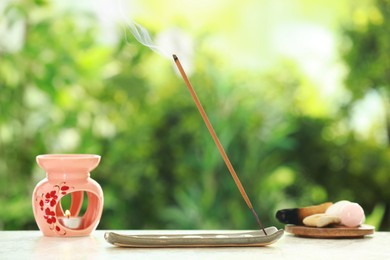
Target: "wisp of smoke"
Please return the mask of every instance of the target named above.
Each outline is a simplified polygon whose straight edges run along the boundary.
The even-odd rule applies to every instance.
[[[143,27],[137,23],[133,21],[127,16],[123,13],[124,7],[123,9],[122,1],[117,1],[117,5],[121,16],[130,30],[130,31],[137,41],[143,45],[160,54],[168,58],[170,58],[172,54],[173,53],[168,53],[160,47],[155,44],[151,38],[147,30]]]
[[[143,27],[124,14],[124,8],[122,0],[117,0],[117,14],[118,12],[126,25],[124,32],[127,36],[127,29],[129,29],[131,33],[138,42],[145,46],[149,48],[153,51],[163,56],[168,59],[171,59],[173,54],[176,54],[180,56],[184,67],[185,67],[188,75],[192,74],[193,46],[193,42],[191,37],[183,32],[177,28],[170,28],[159,34],[159,37],[157,37],[157,45],[153,40],[150,35],[148,31]]]
[[[160,47],[153,43],[153,42],[147,30],[140,25],[134,22],[129,23],[127,23],[127,24],[131,32],[137,41],[154,51],[164,56],[168,57],[171,56],[167,53]]]

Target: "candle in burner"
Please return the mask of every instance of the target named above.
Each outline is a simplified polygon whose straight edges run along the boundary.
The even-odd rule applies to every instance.
[[[70,211],[66,209],[64,217],[59,217],[58,220],[64,227],[71,229],[78,229],[82,226],[83,222],[83,219],[80,217],[72,217]]]

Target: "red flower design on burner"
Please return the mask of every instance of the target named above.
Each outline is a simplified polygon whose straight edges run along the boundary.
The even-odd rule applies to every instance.
[[[55,210],[55,208],[58,202],[59,196],[63,196],[67,194],[71,188],[71,187],[67,186],[65,182],[61,183],[61,184],[53,186],[53,190],[52,190],[48,192],[44,193],[39,197],[40,199],[37,198],[36,200],[39,204],[40,210],[44,212],[43,216],[47,223],[50,227],[51,230],[55,230],[56,232],[61,233],[64,235],[66,234],[66,231],[61,229],[57,224],[56,226],[57,220]]]

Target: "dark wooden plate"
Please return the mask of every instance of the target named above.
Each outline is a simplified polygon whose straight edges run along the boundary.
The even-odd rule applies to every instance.
[[[269,227],[265,229],[268,235],[265,235],[263,231],[259,230],[237,231],[218,231],[213,233],[201,231],[201,233],[189,231],[188,233],[166,232],[157,232],[154,234],[120,234],[113,232],[106,232],[105,237],[106,241],[116,246],[121,247],[146,248],[177,247],[257,247],[266,246],[275,242],[281,238],[284,232],[282,229],[278,229],[274,227]]]
[[[351,228],[343,226],[324,227],[322,228],[311,227],[295,225],[285,225],[285,231],[294,235],[303,237],[320,238],[361,238],[367,235],[374,234],[375,226],[365,225],[365,224],[355,228]]]

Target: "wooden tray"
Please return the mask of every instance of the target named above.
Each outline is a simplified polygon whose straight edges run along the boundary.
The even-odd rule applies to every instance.
[[[178,234],[175,232],[152,234],[135,234],[129,235],[119,234],[112,232],[106,232],[104,236],[107,242],[119,247],[146,248],[178,247],[255,247],[266,246],[275,242],[281,238],[284,232],[281,228],[280,230],[274,227],[269,227],[265,229],[267,234],[266,236],[262,230],[251,231],[223,231],[211,233],[198,233],[194,232]]]
[[[293,234],[297,236],[305,237],[318,238],[361,238],[367,235],[374,234],[375,227],[368,225],[361,225],[360,227],[352,228],[347,227],[343,226],[339,226],[320,228],[311,227],[294,225],[285,225],[285,231]]]

